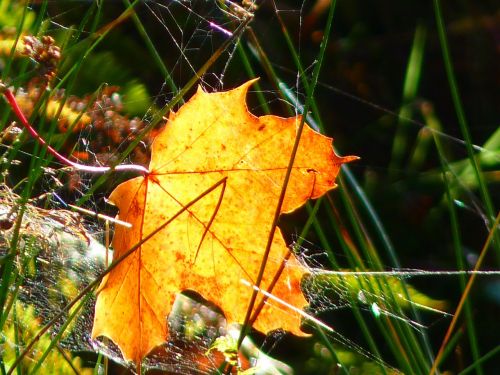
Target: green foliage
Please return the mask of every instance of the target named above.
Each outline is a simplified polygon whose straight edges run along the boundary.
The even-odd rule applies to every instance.
[[[0,3],[0,30],[8,28],[12,31],[17,31],[19,27],[19,22],[24,16],[24,21],[22,25],[22,30],[29,30],[33,23],[36,17],[35,11],[30,10],[27,6],[27,1],[21,0],[2,0]]]
[[[19,354],[19,350],[25,344],[31,341],[39,331],[42,325],[40,320],[37,316],[34,307],[22,303],[17,301],[15,305],[11,311],[11,315],[3,329],[1,353],[4,365],[10,367]],[[81,359],[77,357],[71,359],[71,354],[63,349],[57,348],[50,351],[38,373],[41,374],[75,374],[75,371],[80,374],[92,374],[92,370],[83,368]],[[38,339],[30,354],[23,359],[19,367],[21,373],[32,373],[43,353],[48,349],[52,342],[50,335],[45,334]]]
[[[122,91],[124,100],[124,109],[126,113],[132,116],[135,115],[141,115],[147,112],[148,109],[151,108],[151,97],[149,94],[145,85],[135,80],[130,80],[124,87]]]
[[[398,370],[386,368],[386,369],[381,368],[380,364],[368,360],[364,357],[352,351],[342,350],[344,349],[339,348],[336,353],[338,357],[340,363],[347,368],[347,372],[350,374],[368,375],[372,374],[374,375],[385,374],[392,375],[401,374]]]
[[[238,352],[237,339],[229,335],[221,336],[216,339],[209,348],[205,354],[205,355],[209,355],[212,351],[216,350],[220,352],[224,355],[226,362],[232,366],[238,366]]]

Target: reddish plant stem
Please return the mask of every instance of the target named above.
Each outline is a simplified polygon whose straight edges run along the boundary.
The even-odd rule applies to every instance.
[[[41,145],[47,148],[47,151],[62,163],[82,172],[97,173],[104,173],[112,170],[117,171],[137,172],[144,175],[149,174],[149,170],[142,166],[130,164],[128,165],[119,165],[111,167],[107,166],[89,166],[77,163],[62,155],[45,141],[30,124],[26,117],[20,108],[13,93],[5,85],[0,82],[0,90],[9,104],[11,108],[22,124],[28,131],[32,137],[36,139]]]

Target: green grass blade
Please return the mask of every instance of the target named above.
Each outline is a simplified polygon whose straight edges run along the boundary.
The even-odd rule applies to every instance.
[[[491,359],[496,356],[500,355],[500,345],[496,346],[496,347],[485,354],[471,365],[469,366],[458,374],[459,375],[465,375],[471,373],[475,370],[477,370],[477,366],[478,366]]]
[[[87,295],[83,298],[81,300],[77,306],[73,309],[64,323],[59,330],[57,334],[52,337],[50,343],[45,350],[45,351],[40,357],[34,368],[31,370],[31,374],[35,374],[39,371],[45,360],[50,353],[59,342],[66,329],[73,320],[77,317],[79,313],[82,308],[94,294],[93,291],[89,291]]]
[[[408,146],[408,139],[407,129],[409,125],[407,119],[412,118],[412,103],[415,99],[418,92],[423,60],[426,37],[426,29],[422,24],[418,24],[415,31],[412,47],[407,66],[404,82],[402,102],[402,106],[399,112],[396,133],[393,140],[391,161],[389,165],[389,172],[393,180],[398,174],[402,167],[402,162]]]
[[[160,71],[164,79],[175,96],[178,92],[178,88],[170,74],[160,55],[153,42],[149,36],[141,21],[136,13],[132,8],[139,2],[135,1],[133,5],[132,5],[129,0],[123,0],[124,4],[127,6],[128,10],[132,11],[132,18],[136,27],[144,41],[149,51]],[[180,102],[182,104],[182,98]]]

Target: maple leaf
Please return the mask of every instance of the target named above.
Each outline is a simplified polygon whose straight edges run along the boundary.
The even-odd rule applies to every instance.
[[[241,283],[241,278],[255,283],[301,117],[287,119],[274,116],[254,117],[247,109],[244,99],[252,80],[231,91],[208,94],[201,89],[175,114],[171,114],[166,126],[153,142],[149,175],[121,183],[109,197],[119,208],[118,218],[132,224],[132,228],[117,227],[113,241],[114,259],[118,258],[206,190],[225,179],[224,183],[194,203],[118,265],[102,282],[96,303],[92,337],[107,336],[120,348],[125,359],[134,361],[137,365],[155,347],[165,342],[168,335],[167,318],[177,293],[190,288],[221,307],[229,323],[243,322],[252,292],[251,288]],[[293,211],[311,198],[317,198],[335,186],[335,178],[342,163],[356,159],[352,157],[340,158],[334,154],[331,139],[321,135],[306,126],[303,131],[281,212]],[[281,328],[298,335],[305,335],[300,329],[300,316],[269,299],[252,327],[264,332]],[[307,304],[300,289],[300,280],[306,270],[292,255],[271,293],[290,304],[300,308]],[[260,288],[268,289],[288,250],[281,232],[277,228]]]

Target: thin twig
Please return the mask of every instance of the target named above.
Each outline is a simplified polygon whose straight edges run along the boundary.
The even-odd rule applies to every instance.
[[[80,212],[97,218],[103,220],[108,224],[105,225],[109,225],[109,222],[123,226],[127,228],[131,228],[133,226],[130,223],[98,213],[81,207],[70,204],[66,205],[75,210]]]

